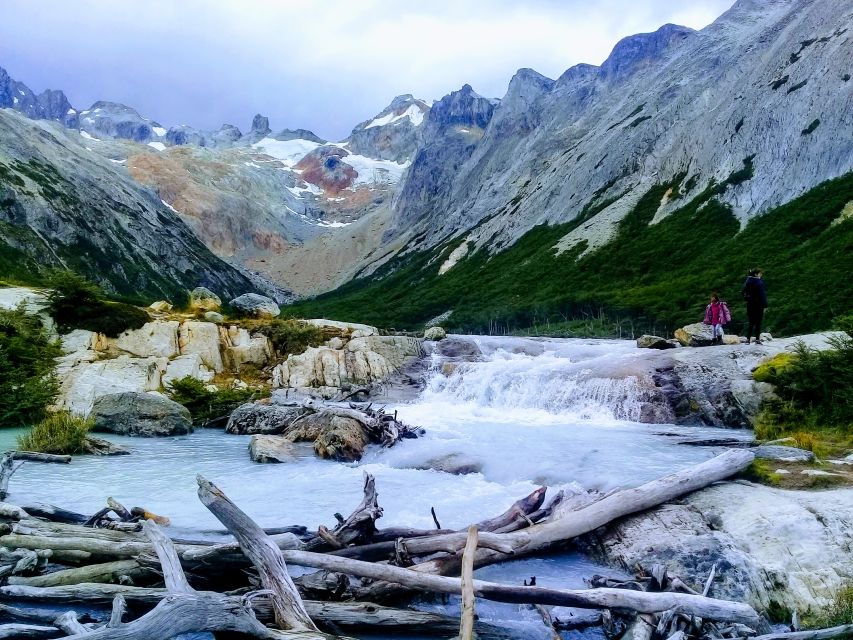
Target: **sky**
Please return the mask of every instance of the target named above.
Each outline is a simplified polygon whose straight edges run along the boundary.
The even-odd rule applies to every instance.
[[[528,66],[553,79],[579,62],[601,64],[620,37],[653,30],[669,22],[700,29],[728,9],[734,0],[449,0],[161,0],[0,0],[0,66],[37,92],[47,88],[63,89],[74,106],[83,109],[98,99],[122,102],[166,127],[182,123],[210,130],[226,122],[247,130],[255,112],[270,117],[271,129],[306,128],[328,139],[343,139],[357,123],[372,118],[398,94],[409,93],[431,102],[467,83],[487,97],[502,97],[515,70]]]

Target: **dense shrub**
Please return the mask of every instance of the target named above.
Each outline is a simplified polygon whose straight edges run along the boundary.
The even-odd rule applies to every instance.
[[[298,354],[303,352],[309,347],[319,346],[324,340],[322,330],[318,327],[308,323],[293,319],[284,319],[276,318],[259,324],[253,328],[258,332],[268,337],[277,353],[282,356],[289,354]]]
[[[31,424],[43,418],[47,407],[52,403],[58,393],[58,385],[54,372],[54,358],[60,355],[59,346],[50,339],[40,320],[19,310],[0,310],[0,427],[17,427]]]
[[[207,390],[205,383],[188,376],[181,379],[173,381],[168,387],[167,391],[172,400],[186,407],[192,415],[193,423],[199,426],[223,426],[234,409],[246,402],[269,394],[255,389],[220,389],[216,391]]]
[[[59,271],[51,274],[47,282],[52,291],[48,297],[50,303],[49,312],[63,332],[75,329],[85,329],[105,334],[110,337],[116,337],[123,332],[130,329],[138,329],[151,319],[144,310],[126,303],[105,301],[103,292],[98,286],[71,272]]]
[[[18,445],[21,450],[55,454],[76,454],[85,452],[87,435],[93,425],[93,421],[77,416],[65,411],[61,411],[49,414],[40,422],[33,426],[28,434],[18,437]]]

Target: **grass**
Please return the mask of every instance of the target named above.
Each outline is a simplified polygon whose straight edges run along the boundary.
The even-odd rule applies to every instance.
[[[316,347],[324,342],[323,332],[319,327],[296,319],[289,318],[285,319],[279,318],[272,319],[246,320],[239,321],[239,325],[254,333],[260,333],[268,337],[279,357],[284,357],[290,354],[297,354],[302,353],[309,347]]]
[[[49,414],[41,421],[32,427],[31,431],[25,435],[18,437],[18,445],[21,450],[55,454],[77,454],[85,452],[87,436],[93,425],[93,421],[72,414],[66,411],[62,411]]]
[[[584,242],[558,255],[554,246],[581,223],[580,219],[559,225],[534,227],[507,249],[493,254],[484,248],[473,252],[440,277],[437,270],[453,246],[449,241],[427,251],[400,256],[371,276],[358,278],[327,294],[288,307],[290,315],[346,320],[402,329],[418,329],[431,318],[454,309],[445,327],[451,331],[477,333],[513,333],[530,327],[585,319],[602,311],[609,317],[633,320],[637,332],[665,334],[680,326],[700,320],[709,292],[718,291],[729,300],[735,316],[731,332],[742,331],[746,310],[736,303],[746,271],[756,265],[765,269],[771,308],[765,318],[765,329],[776,335],[791,335],[829,328],[834,317],[848,310],[853,294],[853,281],[844,274],[853,273],[853,220],[838,221],[841,211],[853,198],[853,173],[821,184],[800,197],[751,220],[744,228],[728,207],[717,201],[715,195],[751,178],[754,158],[745,158],[744,165],[720,184],[712,184],[657,224],[650,225],[666,190],[682,188],[677,182],[654,186],[619,224],[614,238],[608,244],[588,253]]]
[[[186,407],[190,412],[195,425],[204,427],[223,426],[231,412],[239,406],[254,399],[269,396],[268,392],[255,389],[220,389],[216,391],[209,391],[205,383],[188,376],[170,383],[167,392],[171,399]]]
[[[849,582],[836,591],[830,604],[822,610],[808,616],[804,617],[803,622],[807,627],[816,629],[827,628],[844,625],[853,624],[853,582]]]

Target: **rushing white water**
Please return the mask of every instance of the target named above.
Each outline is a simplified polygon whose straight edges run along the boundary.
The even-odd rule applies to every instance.
[[[429,508],[434,507],[443,527],[459,528],[499,513],[543,483],[554,489],[573,481],[589,488],[609,489],[638,484],[715,455],[715,449],[679,445],[676,438],[658,435],[662,431],[693,436],[722,435],[719,429],[638,424],[635,420],[647,392],[631,374],[633,361],[644,356],[632,343],[615,341],[477,338],[483,357],[476,363],[455,363],[452,371],[437,357],[428,387],[415,402],[394,407],[404,421],[424,427],[426,434],[417,440],[407,440],[390,449],[371,448],[359,464],[343,464],[316,459],[308,444],[297,461],[280,465],[251,463],[246,452],[249,436],[230,436],[216,430],[200,430],[190,436],[161,439],[109,438],[132,449],[132,455],[113,458],[78,457],[69,465],[25,464],[11,480],[9,501],[17,504],[45,502],[91,514],[111,495],[128,506],[142,506],[172,518],[174,533],[200,535],[221,527],[196,498],[195,475],[200,473],[219,485],[234,501],[264,526],[334,524],[334,512],[348,513],[360,500],[362,472],[375,474],[384,515],[379,525],[433,526]],[[575,555],[511,563],[482,571],[481,576],[515,583],[533,574],[555,586],[577,586],[597,568]],[[481,470],[461,477],[420,467],[454,453]],[[490,605],[481,610],[487,620],[524,625],[525,616],[538,621],[538,617],[517,607]],[[15,431],[0,429],[0,450],[13,447]],[[457,604],[453,599],[446,605],[431,605],[454,613]],[[537,631],[529,630],[526,637],[537,638],[543,626],[537,622]],[[726,438],[739,434],[726,430]]]

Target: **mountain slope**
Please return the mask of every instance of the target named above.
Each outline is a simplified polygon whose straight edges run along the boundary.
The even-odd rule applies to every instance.
[[[123,167],[89,150],[78,142],[79,136],[51,123],[29,120],[9,110],[0,110],[0,253],[0,274],[30,281],[46,268],[69,268],[86,275],[116,293],[148,297],[180,297],[185,290],[202,284],[225,297],[259,289],[250,277],[214,256],[170,209],[149,190],[141,187],[128,177]]]

